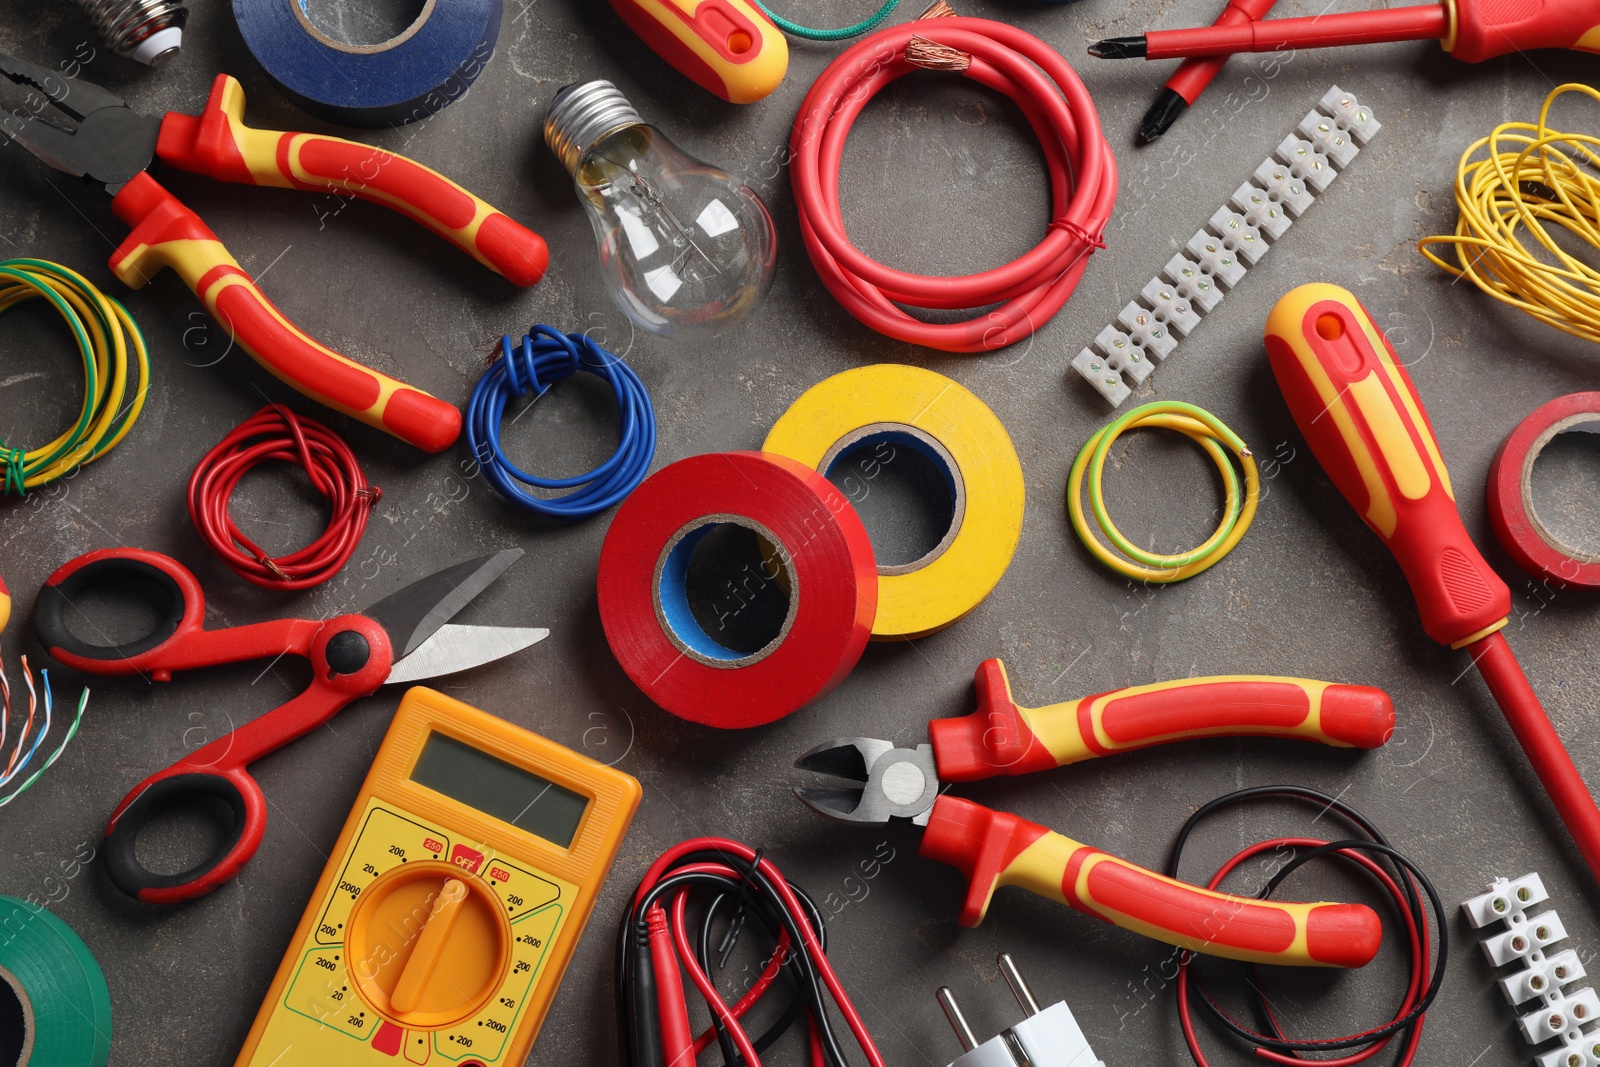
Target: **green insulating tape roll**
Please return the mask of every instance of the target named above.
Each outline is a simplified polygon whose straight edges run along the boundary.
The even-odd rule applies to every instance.
[[[104,974],[84,942],[69,926],[48,911],[21,900],[0,895],[0,1067],[105,1067],[111,1047],[111,1005]]]

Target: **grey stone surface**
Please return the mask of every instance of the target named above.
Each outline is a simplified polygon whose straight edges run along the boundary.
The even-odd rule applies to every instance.
[[[519,292],[424,232],[370,205],[170,175],[170,187],[200,213],[289,315],[336,348],[450,399],[465,401],[489,339],[534,322],[600,330],[652,389],[660,418],[659,464],[704,451],[754,447],[797,394],[826,375],[874,361],[912,362],[953,376],[988,401],[1013,434],[1030,487],[1022,544],[1002,585],[969,619],[911,646],[873,647],[839,689],[786,721],[748,733],[715,733],[668,718],[628,683],[606,647],[595,606],[594,567],[609,518],[560,529],[511,510],[466,471],[464,446],[431,459],[300,399],[240,354],[182,345],[195,303],[173,275],[126,294],[104,265],[124,231],[99,195],[0,147],[0,254],[65,261],[125,299],[150,337],[156,378],[147,413],[122,447],[54,492],[0,503],[0,568],[19,602],[2,648],[14,682],[18,654],[43,661],[25,616],[44,578],[78,552],[119,543],[175,553],[203,579],[212,626],[364,605],[433,568],[513,544],[529,555],[462,620],[551,626],[552,638],[512,660],[443,681],[444,691],[638,775],[647,797],[541,1036],[534,1063],[614,1063],[609,947],[626,892],[660,850],[692,834],[725,834],[755,843],[828,905],[834,962],[892,1065],[943,1065],[960,1052],[931,995],[948,983],[984,1036],[1016,1018],[993,957],[1012,951],[1045,1003],[1064,997],[1108,1065],[1185,1062],[1163,947],[1015,890],[1002,891],[980,929],[958,928],[959,875],[916,857],[915,830],[851,831],[810,816],[790,797],[795,754],[843,733],[921,741],[926,718],[966,711],[975,665],[1001,655],[1023,704],[1042,705],[1117,686],[1195,674],[1257,671],[1377,684],[1394,694],[1401,726],[1389,747],[1367,755],[1264,740],[1191,742],[961,791],[1132,859],[1161,865],[1179,822],[1203,801],[1239,786],[1287,781],[1325,788],[1362,809],[1430,874],[1450,909],[1451,966],[1416,1063],[1431,1066],[1528,1062],[1513,1021],[1454,906],[1496,875],[1541,871],[1585,959],[1600,945],[1596,890],[1468,660],[1424,637],[1400,572],[1316,467],[1277,394],[1259,340],[1266,311],[1289,286],[1320,279],[1348,285],[1393,332],[1433,416],[1469,527],[1516,592],[1510,638],[1583,772],[1600,777],[1598,615],[1593,595],[1536,590],[1491,543],[1481,487],[1497,442],[1534,406],[1600,378],[1592,347],[1498,307],[1422,262],[1412,242],[1454,223],[1450,187],[1457,155],[1498,121],[1532,119],[1551,85],[1593,74],[1593,57],[1549,53],[1462,66],[1428,43],[1298,54],[1277,69],[1240,60],[1162,142],[1136,150],[1131,133],[1169,65],[1089,61],[1082,47],[1100,36],[1209,21],[1217,6],[1204,0],[1058,5],[961,0],[961,9],[1021,24],[1063,51],[1087,80],[1123,169],[1118,215],[1075,296],[1033,339],[991,356],[949,357],[888,341],[856,323],[822,289],[800,245],[782,149],[800,98],[837,49],[795,41],[789,80],[765,103],[724,106],[667,68],[597,0],[511,0],[497,56],[469,95],[414,128],[359,135],[446,171],[549,239],[555,266],[539,287]],[[278,704],[305,683],[302,667],[284,663],[203,671],[165,685],[96,678],[84,733],[36,789],[0,813],[0,893],[48,897],[104,963],[116,1011],[115,1064],[232,1062],[400,695],[385,690],[254,769],[273,804],[265,845],[240,878],[201,902],[160,911],[123,900],[96,865],[63,882],[59,864],[90,843],[125,790],[201,741]],[[1101,400],[1062,369],[1335,82],[1360,96],[1386,125],[1374,143],[1137,396],[1185,399],[1212,409],[1276,465],[1256,525],[1233,556],[1195,581],[1153,590],[1133,587],[1091,562],[1069,530],[1061,495],[1074,450],[1107,416]],[[783,249],[772,298],[743,330],[712,344],[678,346],[635,334],[604,296],[583,214],[537,131],[543,105],[560,85],[593,75],[613,78],[685,148],[746,175],[774,209]],[[991,267],[1031,246],[1048,218],[1042,166],[1016,109],[963,80],[926,74],[897,85],[866,109],[845,158],[844,196],[851,233],[867,252],[907,268],[946,273]],[[270,398],[329,422],[349,438],[384,497],[355,562],[334,585],[300,596],[268,596],[229,575],[199,544],[182,503],[187,474],[206,449]],[[155,74],[102,55],[84,73],[147,109],[199,110],[218,70],[243,79],[254,125],[338,132],[288,105],[244,49],[226,3],[199,0],[181,58]],[[1116,450],[1108,490],[1124,528],[1168,545],[1201,537],[1219,495],[1188,445],[1140,436]],[[0,437],[40,442],[75,410],[79,378],[55,323],[27,310],[0,328]],[[1397,995],[1403,970],[1392,931],[1384,957],[1365,972],[1269,975],[1296,1034],[1376,1025]],[[598,388],[563,385],[509,433],[517,453],[542,470],[575,472],[610,449],[609,402]],[[1280,834],[1339,834],[1317,811],[1281,806],[1220,817],[1196,841],[1184,874],[1197,879],[1242,844]],[[87,31],[70,5],[0,0],[0,47],[50,64],[71,57]],[[235,510],[278,551],[313,532],[317,508],[283,471],[251,476]],[[1342,871],[1318,867],[1289,882],[1303,900],[1369,893]],[[867,0],[783,6],[821,25],[860,18]],[[896,857],[870,882],[851,873],[885,841]],[[1593,486],[1593,450],[1562,456],[1563,467]],[[798,1064],[803,1046],[794,1034],[769,1059]],[[1256,1062],[1213,1041],[1215,1064]],[[76,693],[79,677],[52,671],[59,694]],[[1578,537],[1594,509],[1562,513]]]

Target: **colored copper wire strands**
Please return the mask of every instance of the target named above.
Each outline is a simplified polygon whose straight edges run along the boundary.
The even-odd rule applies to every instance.
[[[369,484],[349,446],[328,427],[271,403],[235,429],[203,457],[192,474],[187,492],[190,517],[205,544],[234,572],[251,584],[270,589],[301,590],[323,583],[343,569],[363,537],[372,509],[382,497],[382,490]],[[305,548],[274,558],[241,531],[231,516],[230,501],[241,479],[256,466],[272,461],[296,464],[305,470],[313,488],[327,500],[332,515],[323,534]]]
[[[1593,168],[1600,166],[1600,136],[1560,132],[1549,125],[1550,108],[1563,96],[1575,92],[1600,103],[1600,91],[1585,84],[1569,83],[1558,86],[1544,99],[1537,124],[1509,121],[1473,143],[1460,158],[1455,184],[1459,216],[1454,233],[1424,238],[1418,245],[1421,255],[1455,277],[1467,277],[1488,295],[1562,331],[1592,341],[1600,341],[1600,271],[1569,251],[1553,232],[1559,229],[1600,250],[1600,180]]]
[[[569,523],[590,517],[619,503],[642,482],[653,460],[657,442],[655,413],[648,392],[631,366],[581,333],[566,334],[546,325],[534,325],[518,344],[503,336],[500,354],[476,385],[468,407],[466,431],[470,449],[490,484],[505,498],[525,509]],[[618,409],[620,441],[611,458],[586,473],[564,478],[545,478],[523,471],[506,456],[501,445],[501,428],[507,406],[513,399],[543,396],[552,385],[571,376],[580,369],[605,381],[614,392]],[[524,486],[547,490],[575,489],[566,495],[546,499],[528,492]]]
[[[789,34],[809,41],[828,42],[848,39],[871,31],[881,24],[898,8],[900,0],[886,0],[875,13],[850,26],[834,29],[822,29],[809,27],[795,23],[777,14],[762,0],[753,0],[754,5],[780,29]]]
[[[829,66],[808,93],[792,130],[793,185],[803,236],[813,264],[830,293],[864,324],[895,339],[952,352],[987,352],[1028,337],[1060,310],[1075,288],[1111,214],[1116,195],[1117,167],[1088,91],[1066,60],[1041,40],[1011,26],[982,18],[925,16],[878,32],[856,43]],[[868,102],[892,81],[923,68],[956,72],[1012,99],[1022,110],[1039,141],[1048,168],[1052,199],[1051,222],[1041,243],[1011,263],[977,274],[955,277],[912,274],[877,263],[854,246],[845,230],[839,194],[840,162],[851,127]],[[926,323],[903,309],[941,310],[991,308],[971,319],[952,323]]]
[[[77,273],[62,265],[35,259],[15,259],[0,263],[0,315],[35,298],[47,301],[65,320],[83,361],[86,393],[74,424],[47,445],[33,449],[11,446],[0,440],[0,496],[21,495],[66,476],[114,448],[126,436],[143,410],[150,382],[150,364],[143,334],[124,307]]]
[[[1072,527],[1089,552],[1109,567],[1128,578],[1163,585],[1193,577],[1221,561],[1238,544],[1253,520],[1259,501],[1259,472],[1251,451],[1236,434],[1212,414],[1191,404],[1172,401],[1147,404],[1129,411],[1090,437],[1077,455],[1069,475],[1067,502]],[[1212,535],[1201,545],[1186,552],[1166,554],[1150,552],[1130,542],[1111,519],[1103,496],[1103,470],[1111,445],[1128,429],[1163,428],[1184,433],[1204,449],[1223,478],[1226,496],[1221,520]],[[1083,510],[1084,483],[1097,528],[1128,560],[1106,548],[1095,535]]]
[[[1290,850],[1291,858],[1273,874],[1257,896],[1264,901],[1298,868],[1315,859],[1334,855],[1352,862],[1372,876],[1391,897],[1404,929],[1410,960],[1409,979],[1401,1002],[1390,1022],[1347,1036],[1323,1039],[1288,1039],[1264,992],[1259,966],[1253,965],[1249,983],[1268,1032],[1253,1030],[1231,1017],[1191,975],[1192,954],[1184,953],[1179,960],[1176,989],[1180,1020],[1188,1047],[1198,1067],[1208,1067],[1191,1017],[1192,994],[1223,1028],[1252,1045],[1256,1057],[1283,1065],[1309,1062],[1300,1053],[1354,1051],[1339,1057],[1309,1061],[1346,1067],[1368,1060],[1396,1038],[1402,1039],[1396,1067],[1408,1067],[1416,1057],[1426,1013],[1437,995],[1446,970],[1449,946],[1445,910],[1432,884],[1414,862],[1395,849],[1371,821],[1335,797],[1305,786],[1277,785],[1243,789],[1215,799],[1197,810],[1183,825],[1173,847],[1166,874],[1177,879],[1184,845],[1198,824],[1221,809],[1257,799],[1300,799],[1341,817],[1364,834],[1366,838],[1329,841],[1299,837],[1278,838],[1257,843],[1231,857],[1206,884],[1213,890],[1244,861],[1274,850]],[[1418,887],[1434,917],[1435,932],[1431,932]]]
[[[622,927],[617,958],[617,998],[621,1056],[625,1067],[691,1067],[699,1053],[717,1041],[728,1067],[761,1067],[759,1056],[804,1015],[809,1029],[809,1062],[815,1067],[846,1067],[848,1061],[833,1028],[827,1003],[830,997],[872,1067],[884,1067],[884,1061],[825,956],[826,926],[817,905],[757,850],[728,839],[706,837],[684,841],[659,857],[642,878]],[[735,1004],[727,1003],[713,980],[712,957],[724,968],[742,931],[762,928],[773,946],[757,979]],[[766,1032],[752,1039],[740,1021],[785,974],[796,988],[785,1010]],[[680,966],[711,1008],[714,1024],[695,1039],[690,1032]],[[708,895],[696,940],[691,941],[688,900],[697,890]],[[712,933],[723,915],[727,918],[722,938]]]
[[[34,760],[50,734],[54,723],[53,695],[47,669],[41,671],[41,687],[43,691],[43,716],[38,731],[33,731],[38,715],[38,694],[26,655],[20,659],[29,698],[27,718],[17,733],[11,753],[0,767],[0,807],[6,806],[33,786],[38,780],[59,758],[78,732],[89,696],[88,688],[82,690],[73,716],[60,741],[41,764],[34,766]],[[3,756],[11,724],[11,691],[4,670],[0,668],[0,756]]]

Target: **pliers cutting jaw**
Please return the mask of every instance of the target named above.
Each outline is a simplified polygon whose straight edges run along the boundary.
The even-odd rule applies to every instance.
[[[0,52],[0,74],[41,94],[51,106],[79,124],[75,132],[36,117],[27,119],[13,112],[0,113],[0,129],[46,164],[62,172],[99,184],[114,195],[136,175],[148,169],[155,157],[162,118],[133,111],[126,102],[90,82],[66,78],[57,72]]]
[[[879,739],[858,737],[839,739],[813,748],[796,760],[797,767],[859,784],[853,787],[796,788],[795,795],[816,812],[837,821],[849,823],[884,824],[893,818],[907,818],[917,825],[926,826],[941,788],[931,745],[903,748]]]

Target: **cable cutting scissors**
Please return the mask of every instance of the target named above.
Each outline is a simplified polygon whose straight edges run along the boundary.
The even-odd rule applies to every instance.
[[[326,723],[344,707],[390,683],[408,682],[463,671],[523,650],[548,636],[548,629],[452,625],[448,621],[517,560],[523,550],[512,549],[448,568],[415,582],[363,612],[321,620],[287,619],[216,630],[204,628],[205,598],[195,575],[170,557],[143,550],[120,548],[92,552],[67,563],[48,580],[37,601],[35,628],[42,645],[61,664],[90,673],[115,676],[141,674],[165,683],[174,672],[293,654],[311,661],[313,676],[308,688],[292,700],[202,747],[136,786],[112,814],[106,830],[106,867],[113,882],[126,894],[150,903],[171,904],[204,896],[235,876],[254,855],[264,836],[268,802],[248,766]],[[139,864],[134,847],[140,830],[157,811],[206,797],[218,797],[232,809],[234,824],[215,854],[189,870],[172,876],[153,873]],[[83,641],[67,626],[75,598],[89,588],[120,586],[167,610],[151,635],[120,645],[96,645]]]

